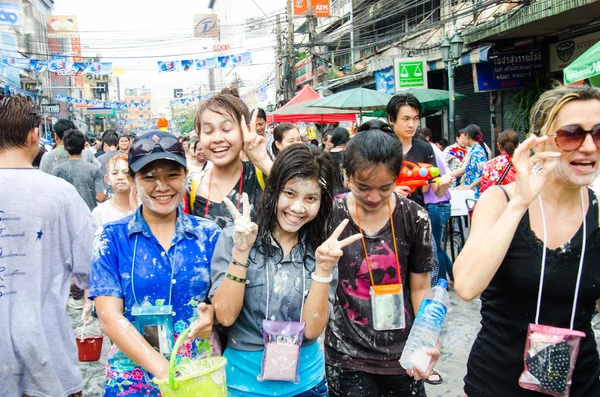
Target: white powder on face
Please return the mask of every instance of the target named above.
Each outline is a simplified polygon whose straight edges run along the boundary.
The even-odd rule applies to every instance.
[[[144,206],[148,207],[149,209],[153,211],[155,210],[155,206],[153,201],[150,196],[146,193],[144,189],[140,184],[138,180],[136,179],[135,183],[136,183],[137,192],[138,196],[138,200],[142,202]]]

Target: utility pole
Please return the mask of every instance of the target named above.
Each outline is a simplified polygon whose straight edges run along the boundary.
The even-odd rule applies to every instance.
[[[295,92],[295,76],[294,72],[295,60],[294,37],[293,5],[293,0],[287,0],[287,6],[288,38],[287,42],[288,46],[288,56],[287,81],[287,88],[285,91],[285,98],[286,102],[290,100],[293,96]]]
[[[315,22],[314,15],[312,11],[312,7],[311,0],[307,0],[307,22],[309,34],[309,43],[311,62],[311,67],[313,75],[313,86],[315,89],[318,85],[318,69],[314,43],[315,33]]]
[[[354,55],[354,21],[353,4],[353,0],[349,0],[350,4],[349,20],[350,24],[350,56],[351,68],[353,71],[355,62]]]
[[[276,16],[275,32],[276,38],[276,46],[277,44],[276,54],[276,103],[279,103],[283,89],[282,88],[282,80],[281,76],[282,68],[282,51],[281,30],[281,26],[280,17],[278,13]]]

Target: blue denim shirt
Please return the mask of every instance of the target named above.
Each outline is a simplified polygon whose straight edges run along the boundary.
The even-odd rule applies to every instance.
[[[210,264],[215,246],[221,230],[214,222],[195,217],[184,213],[178,208],[175,234],[168,251],[165,251],[151,231],[149,226],[143,217],[140,207],[135,213],[115,222],[107,224],[97,236],[94,244],[93,259],[89,288],[89,297],[112,296],[123,299],[126,318],[133,323],[131,308],[136,304],[158,306],[171,304],[173,308],[173,323],[175,338],[197,318],[196,305],[206,299],[210,286]],[[138,395],[133,390],[138,391],[142,395],[158,395],[157,389],[150,383],[145,371],[128,358],[115,345],[109,354],[108,360],[107,379],[104,396],[112,396],[129,389],[130,395]],[[185,356],[196,357],[199,342],[195,344],[188,343],[180,350]],[[172,296],[170,300],[170,291],[172,286]],[[135,287],[135,299],[132,287]]]

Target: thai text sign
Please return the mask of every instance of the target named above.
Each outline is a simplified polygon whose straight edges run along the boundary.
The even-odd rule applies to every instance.
[[[474,77],[473,77],[475,92],[522,88],[530,84],[535,73],[539,70],[543,70],[544,64],[540,50],[531,50],[529,51],[499,54],[492,60],[486,63],[473,64]]]

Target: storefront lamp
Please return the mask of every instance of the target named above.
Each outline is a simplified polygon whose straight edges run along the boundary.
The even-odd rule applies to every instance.
[[[455,32],[450,44],[452,57],[455,61],[461,58],[464,42],[458,32]]]
[[[446,36],[441,46],[441,53],[443,62],[446,63],[450,60],[450,56],[451,46],[450,42]]]

